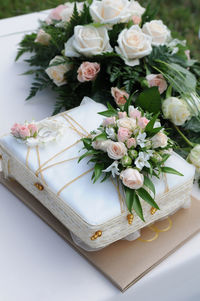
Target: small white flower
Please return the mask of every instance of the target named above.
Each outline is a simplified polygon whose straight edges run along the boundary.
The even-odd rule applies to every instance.
[[[109,139],[116,140],[116,135],[115,131],[113,127],[107,127],[106,129],[106,133]]]
[[[138,157],[135,161],[135,163],[136,167],[140,170],[144,169],[142,168],[145,167],[149,168],[151,167],[148,161],[150,158],[150,154],[143,152],[139,152],[139,156]]]
[[[137,137],[137,139],[136,137],[137,143],[141,148],[145,147],[146,139],[146,133],[142,133],[140,132]]]
[[[111,172],[113,177],[115,177],[115,175],[119,175],[120,174],[119,171],[118,166],[119,162],[117,161],[115,161],[106,169],[102,171],[104,172],[108,173],[106,172]]]

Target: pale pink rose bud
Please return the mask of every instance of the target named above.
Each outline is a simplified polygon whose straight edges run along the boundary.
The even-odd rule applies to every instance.
[[[83,62],[80,66],[77,72],[78,74],[78,76],[77,77],[79,82],[86,82],[95,80],[95,79],[100,71],[100,64],[96,63],[88,62]]]
[[[35,42],[43,45],[48,46],[49,44],[49,42],[51,38],[51,36],[42,29],[40,29],[37,34],[37,36],[35,40]]]
[[[48,17],[47,16],[46,22],[47,24],[51,24],[52,20],[55,20],[60,21],[62,18],[61,14],[64,9],[66,9],[66,6],[64,5],[60,5],[58,6],[52,10]]]
[[[130,138],[132,133],[129,129],[121,127],[118,129],[118,135],[117,133],[118,141],[120,142],[124,142]]]
[[[136,15],[135,14],[132,18],[132,20],[135,25],[139,25],[140,24],[142,20],[140,16]]]
[[[152,146],[154,149],[157,148],[161,147],[162,148],[166,147],[168,143],[168,138],[164,133],[160,132],[158,133],[152,137]]]
[[[185,54],[188,60],[191,60],[190,51],[191,50],[185,50]]]
[[[122,180],[123,184],[131,189],[138,189],[142,187],[143,185],[144,180],[144,176],[136,169],[130,168],[125,169],[127,170],[122,171],[120,175],[120,179]]]
[[[20,133],[20,126],[21,128],[20,124],[16,123],[12,126],[11,131],[11,133],[14,137],[19,138],[20,136],[19,131]]]
[[[111,93],[114,98],[117,105],[120,106],[125,105],[127,100],[125,100],[129,98],[129,94],[126,91],[118,89],[117,87],[112,87],[111,89]]]
[[[158,87],[159,93],[162,94],[167,88],[167,83],[162,74],[149,74],[151,75],[147,75],[146,78],[148,82],[149,87],[156,87],[154,86]]]
[[[105,118],[103,121],[102,125],[105,127],[111,125],[115,125],[116,121],[116,118],[114,117],[107,117],[109,118]]]
[[[129,138],[126,143],[128,149],[131,149],[129,148],[134,147],[134,149],[137,145],[136,139],[134,138]]]
[[[30,124],[29,123],[28,128],[30,131],[30,136],[33,136],[37,134],[38,130],[36,125],[34,124]]]
[[[127,113],[125,112],[118,112],[118,116],[120,120],[121,119],[127,117]]]
[[[147,125],[149,122],[149,120],[145,117],[140,117],[142,118],[138,119],[138,126],[142,129],[144,129]]]
[[[141,115],[141,112],[138,110],[134,108],[130,108],[132,109],[129,109],[129,116],[132,118],[136,119],[140,119]]]
[[[108,146],[107,151],[108,155],[111,159],[118,160],[124,157],[127,153],[127,149],[124,143],[120,142],[113,142],[112,140]]]
[[[28,137],[30,137],[30,131],[27,126],[23,125],[21,125],[19,131],[19,136],[20,138],[25,139]]]
[[[92,143],[92,147],[97,150],[101,150],[105,152],[107,152],[107,149],[111,142],[111,140],[107,139],[109,140],[99,141],[93,141]]]

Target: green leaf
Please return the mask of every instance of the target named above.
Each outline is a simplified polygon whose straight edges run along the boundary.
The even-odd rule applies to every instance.
[[[155,187],[153,183],[150,179],[149,177],[145,176],[144,177],[144,185],[147,187],[153,192],[155,198]]]
[[[93,141],[96,141],[107,140],[107,136],[105,132],[102,133],[94,138]]]
[[[144,188],[141,188],[137,190],[137,194],[145,201],[153,207],[157,209],[160,209],[157,204],[151,196]]]
[[[166,167],[161,167],[161,171],[164,173],[175,174],[173,175],[185,176],[183,174],[174,169],[170,167],[168,167],[164,166]]]
[[[184,126],[184,127],[186,130],[190,130],[196,133],[200,133],[200,120],[198,118],[194,117],[192,117]]]
[[[131,95],[130,95],[128,99],[125,100],[127,100],[125,106],[124,107],[124,111],[126,111],[128,115],[128,111],[129,107],[133,101],[133,96],[138,92],[136,91]]]
[[[159,114],[159,113],[153,116],[153,117],[150,121],[145,128],[145,132],[149,134],[155,133],[154,132],[154,126]],[[156,128],[155,129],[156,131]]]
[[[89,150],[93,149],[91,144],[92,140],[89,138],[83,138],[82,141],[84,145],[84,147],[88,150]]]
[[[97,154],[98,154],[98,152],[93,150],[89,150],[89,151],[85,153],[81,156],[79,158],[78,162],[79,162],[86,157],[91,156]]]
[[[137,215],[141,218],[141,220],[145,222],[144,218],[143,213],[142,207],[138,196],[136,193],[136,191],[134,191],[133,198],[133,202],[132,206]]]
[[[96,163],[94,169],[94,178],[93,183],[95,183],[100,177],[102,173],[103,168],[104,170],[104,165],[102,164]]]
[[[141,107],[144,111],[148,111],[149,113],[153,113],[155,114],[161,111],[161,97],[157,87],[153,87],[148,89],[147,89],[141,93],[140,94],[136,100],[135,105]]]
[[[134,198],[133,200],[134,194],[134,190],[127,187],[125,187],[126,199],[126,204],[129,211],[130,212],[132,213],[132,209]]]
[[[115,110],[115,112],[112,110],[108,110],[106,111],[100,112],[97,114],[107,117],[117,116],[117,112]]]

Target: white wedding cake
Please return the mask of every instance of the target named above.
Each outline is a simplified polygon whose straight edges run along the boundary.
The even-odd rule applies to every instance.
[[[137,231],[142,228],[168,215],[189,204],[195,170],[193,166],[188,163],[178,155],[174,153],[167,161],[167,166],[174,168],[183,174],[183,177],[171,174],[167,174],[160,179],[153,179],[156,189],[156,201],[160,209],[156,211],[147,202],[141,201],[144,215],[145,222],[133,213],[133,223],[128,223],[127,217],[129,213],[126,206],[124,194],[118,180],[110,178],[102,184],[100,181],[94,184],[90,181],[93,170],[93,163],[88,163],[87,157],[78,164],[78,159],[82,153],[83,144],[80,139],[88,136],[91,131],[97,128],[104,118],[97,113],[106,110],[104,106],[89,99],[85,98],[80,106],[69,111],[41,121],[41,135],[36,139],[28,139],[26,143],[21,143],[10,134],[0,138],[0,152],[2,156],[3,170],[5,177],[13,178],[32,194],[60,221],[77,237],[93,250],[104,247]]]

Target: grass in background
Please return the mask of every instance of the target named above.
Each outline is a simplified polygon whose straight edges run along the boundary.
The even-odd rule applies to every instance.
[[[190,46],[192,53],[192,55],[200,60],[200,41],[198,37],[198,33],[200,25],[199,19],[200,11],[200,0],[180,0],[176,1],[172,0],[151,0],[150,2],[158,8],[158,17],[162,19],[165,24],[169,26],[175,36],[175,37],[187,39],[188,43]],[[48,9],[57,6],[57,5],[65,2],[65,0],[53,0],[55,1],[49,0],[0,0],[0,19],[28,13]],[[145,6],[148,1],[146,0],[139,0],[140,4]]]

